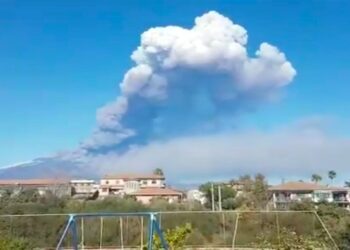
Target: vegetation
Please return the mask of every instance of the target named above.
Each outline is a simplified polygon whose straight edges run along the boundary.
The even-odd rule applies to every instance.
[[[222,208],[225,209],[232,209],[236,208],[235,200],[234,199],[236,195],[236,193],[232,188],[222,184],[221,183],[217,184],[209,182],[200,186],[200,191],[201,191],[205,194],[206,200],[206,207],[211,209],[212,205],[212,194],[213,196],[215,205],[219,203],[219,198],[218,189],[220,185],[221,190],[221,194]]]
[[[243,176],[236,181],[243,184],[244,194],[237,195],[229,186],[222,185],[222,206],[224,210],[221,214],[210,213],[211,205],[210,201],[204,206],[194,202],[185,202],[177,204],[171,204],[161,199],[154,199],[150,205],[146,206],[130,198],[121,199],[113,197],[102,200],[73,200],[68,197],[58,198],[52,194],[42,196],[33,190],[29,190],[18,193],[7,191],[3,192],[0,198],[0,214],[48,214],[55,213],[60,214],[88,212],[120,212],[159,211],[202,210],[202,213],[164,213],[160,215],[159,220],[168,243],[175,249],[180,249],[184,245],[215,245],[230,246],[235,229],[237,214],[225,210],[233,210],[240,211],[265,209],[270,198],[267,191],[267,183],[263,175],[257,175],[253,177]],[[272,247],[282,250],[293,249],[310,249],[321,248],[332,249],[332,244],[315,214],[314,210],[322,218],[334,239],[342,250],[350,249],[350,213],[344,209],[327,203],[316,205],[308,201],[291,204],[290,210],[310,211],[310,213],[273,213],[240,212],[236,244],[242,246],[253,246],[265,249]],[[25,217],[0,217],[0,249],[33,249],[32,246],[39,247],[52,247],[56,245],[58,238],[67,220],[67,216]],[[101,239],[104,246],[120,246],[123,238],[124,246],[140,245],[141,239],[146,246],[147,236],[147,218],[143,221],[139,218],[134,217],[122,218],[116,218],[104,219],[102,227],[100,218],[78,221],[79,241],[83,230],[85,238],[84,245],[98,247]],[[211,198],[211,184],[207,183],[201,186],[207,197]],[[159,239],[155,237],[155,247],[159,246]],[[216,188],[214,199],[217,203],[218,197]],[[72,240],[68,237],[66,245]],[[104,233],[101,237],[101,227]]]
[[[0,238],[0,250],[26,250],[31,249],[33,248],[29,241],[22,238],[14,238],[6,237],[4,238]]]
[[[337,174],[336,173],[334,170],[330,170],[328,173],[328,177],[331,181],[333,184],[333,179],[335,179]]]
[[[316,183],[320,183],[318,182],[322,181],[322,176],[321,176],[317,174],[313,174],[311,177],[311,180]]]
[[[173,229],[169,229],[164,232],[164,237],[170,249],[179,249],[183,248],[192,230],[191,224],[188,223],[183,226],[178,226]],[[162,249],[162,246],[160,238],[156,235],[155,234],[153,241],[153,246],[155,250],[159,250]]]
[[[327,249],[328,245],[326,244],[327,240],[325,239],[321,240],[314,237],[306,237],[295,232],[289,230],[283,227],[280,233],[279,232],[279,237],[273,242],[267,237],[266,233],[262,233],[258,238],[259,243],[255,245],[256,248],[263,249],[289,250],[306,250],[323,249]]]
[[[162,169],[161,168],[157,168],[153,170],[153,174],[157,175],[164,176],[164,173]]]

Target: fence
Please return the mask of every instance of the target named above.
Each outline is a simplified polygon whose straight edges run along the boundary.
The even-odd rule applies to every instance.
[[[262,237],[276,247],[279,245],[285,229],[308,238],[323,241],[328,249],[338,249],[331,235],[317,214],[311,211],[221,211],[172,211],[157,213],[157,220],[163,231],[190,223],[192,230],[186,241],[185,248],[196,249],[251,249],[260,244]],[[79,244],[79,249],[142,249],[147,246],[149,218],[140,216],[124,214],[123,216],[105,217],[80,217],[76,218],[77,234],[77,240]],[[68,219],[69,214],[28,214],[24,215],[0,215],[0,235],[27,239],[38,249],[54,249],[62,234]],[[74,239],[68,234],[62,245],[67,249],[71,246]]]

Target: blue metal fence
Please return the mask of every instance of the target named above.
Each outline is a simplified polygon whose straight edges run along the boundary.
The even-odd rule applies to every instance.
[[[153,237],[155,233],[157,234],[160,239],[163,250],[168,250],[168,246],[165,240],[163,233],[157,220],[157,213],[151,212],[137,212],[135,213],[84,213],[70,214],[62,234],[57,245],[56,249],[59,250],[63,249],[63,242],[71,231],[72,239],[72,246],[74,250],[78,250],[78,240],[77,223],[77,219],[97,217],[101,218],[106,217],[126,217],[131,216],[148,218],[148,235],[147,250],[152,250],[153,244]]]

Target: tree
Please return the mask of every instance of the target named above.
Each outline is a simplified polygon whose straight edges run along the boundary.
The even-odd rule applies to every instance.
[[[261,174],[257,174],[255,177],[253,186],[252,190],[253,198],[254,196],[253,204],[255,208],[262,209],[267,206],[268,200],[268,185],[266,179],[265,181],[265,176]]]
[[[332,183],[333,181],[333,180],[336,176],[336,172],[333,170],[332,170],[328,172],[328,177],[331,181]]]
[[[231,184],[238,183],[243,186],[243,194],[235,199],[235,205],[234,203],[235,208],[242,206],[251,209],[263,209],[267,206],[269,199],[268,188],[268,184],[264,175],[258,173],[253,179],[250,175],[246,175],[239,177],[238,181],[232,180],[230,182]]]
[[[223,200],[222,204],[222,208],[225,210],[232,210],[236,208],[237,208],[237,207],[239,203],[234,199],[236,198],[228,198],[224,200]]]
[[[322,179],[322,177],[321,176],[317,174],[313,174],[311,177],[311,180],[316,183],[320,182]]]
[[[153,174],[157,175],[164,176],[164,173],[162,169],[161,168],[157,168],[153,170]]]
[[[345,187],[349,187],[350,189],[350,181],[345,181]]]
[[[230,209],[231,207],[232,206],[228,204],[232,204],[231,201],[227,201],[225,200],[235,198],[236,194],[236,193],[231,187],[221,184],[214,184],[214,203],[218,204],[219,199],[218,192],[218,185],[220,185],[221,189],[221,198],[222,204],[224,209]],[[212,205],[212,189],[211,191],[212,183],[210,182],[206,182],[208,183],[202,184],[199,188],[199,190],[203,192],[207,200],[206,205],[209,209]],[[227,205],[227,207],[224,207],[224,204]]]

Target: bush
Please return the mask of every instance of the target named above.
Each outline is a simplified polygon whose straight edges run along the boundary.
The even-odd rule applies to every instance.
[[[17,238],[0,238],[0,250],[26,250],[33,249],[33,248],[29,242],[28,240],[21,238],[15,239]]]
[[[169,249],[182,249],[188,237],[191,233],[192,232],[192,228],[190,224],[186,224],[183,226],[179,226],[173,229],[168,229],[164,234],[165,241],[167,242]],[[163,249],[162,246],[159,236],[155,235],[153,241],[153,246],[155,250],[158,250]]]
[[[272,242],[264,233],[258,237],[258,243],[255,247],[259,249],[267,249],[288,250],[312,250],[320,248],[321,249],[329,249],[326,244],[326,240],[318,239],[315,238],[305,237],[287,229],[283,228],[280,233],[280,236],[277,242]]]

